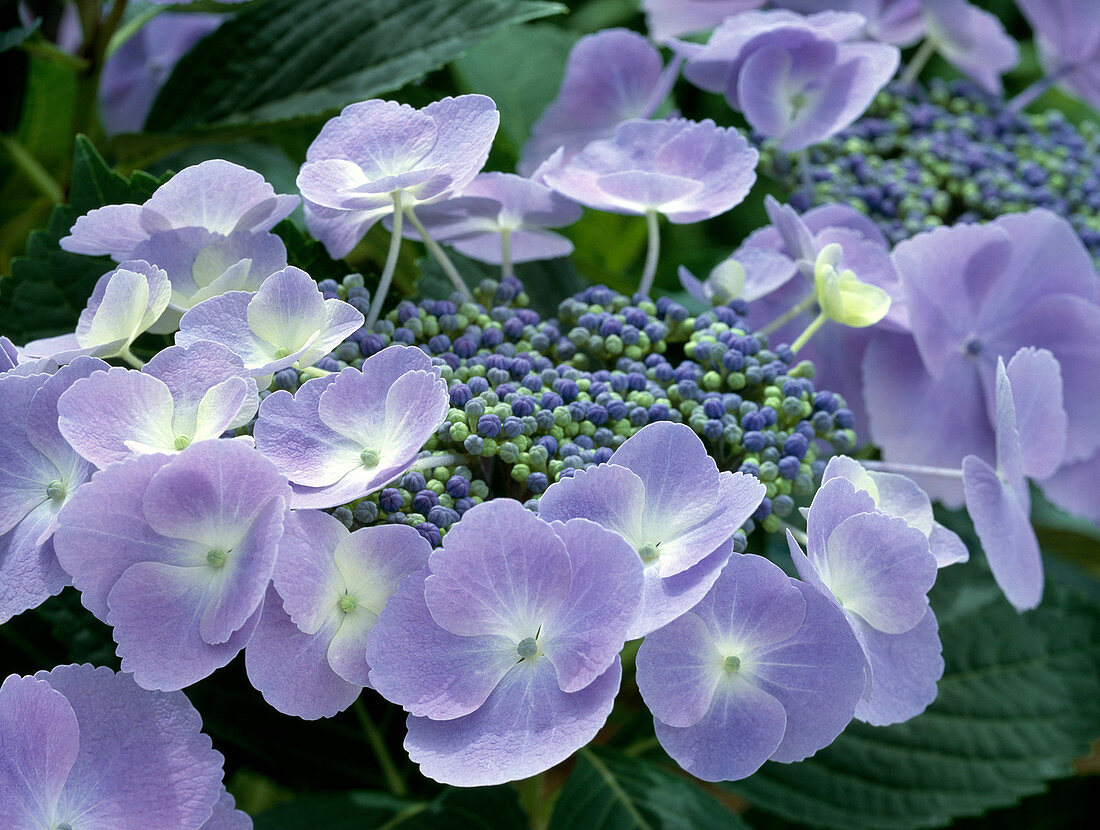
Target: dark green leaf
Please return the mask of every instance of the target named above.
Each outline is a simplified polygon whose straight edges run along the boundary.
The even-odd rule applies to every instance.
[[[651,763],[606,750],[585,749],[579,753],[576,767],[561,792],[551,818],[550,830],[719,830],[723,828],[747,828],[746,824],[698,782]]]
[[[18,46],[38,31],[41,24],[41,19],[36,19],[31,24],[6,30],[0,33],[0,53]]]
[[[220,128],[314,117],[334,111],[347,104],[395,90],[446,64],[471,46],[501,27],[563,11],[563,6],[535,0],[315,0],[305,15],[300,0],[271,0],[232,18],[181,60],[155,102],[146,125],[148,131],[174,133],[212,126]]]
[[[768,764],[751,778],[730,786],[759,808],[806,825],[841,828],[929,828],[1014,803],[1024,796],[1044,791],[1048,781],[1073,774],[1072,760],[1087,753],[1090,740],[1100,734],[1100,607],[1061,586],[1051,586],[1040,608],[1021,616],[1007,604],[976,562],[942,571],[932,599],[939,616],[946,665],[937,700],[924,714],[904,724],[879,729],[854,722],[834,744],[799,765]]]
[[[108,257],[91,257],[68,253],[60,249],[58,242],[68,232],[79,216],[104,205],[145,202],[161,182],[147,174],[138,172],[128,179],[111,170],[87,138],[77,136],[70,204],[55,207],[47,229],[33,232],[29,238],[26,255],[13,260],[11,276],[0,281],[0,330],[17,342],[72,331],[97,279],[115,266]]]
[[[510,786],[461,790],[448,790],[431,802],[409,800],[374,792],[355,792],[301,799],[274,807],[264,812],[255,821],[256,830],[312,830],[321,826],[327,830],[453,830],[524,830],[529,824],[519,805],[515,791]]]
[[[304,233],[288,219],[284,219],[271,230],[283,240],[287,250],[288,263],[305,271],[317,281],[329,278],[339,281],[351,271],[347,265],[330,257],[322,244]]]

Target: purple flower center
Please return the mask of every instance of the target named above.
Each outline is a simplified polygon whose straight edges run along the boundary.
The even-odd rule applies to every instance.
[[[964,345],[964,352],[970,357],[976,357],[982,353],[984,347],[981,341],[975,336],[971,336]]]

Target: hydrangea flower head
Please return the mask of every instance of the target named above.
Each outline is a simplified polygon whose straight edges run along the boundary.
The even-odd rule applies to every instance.
[[[493,264],[502,264],[506,243],[510,262],[523,262],[567,256],[574,249],[569,239],[544,229],[568,226],[577,221],[582,213],[580,206],[546,186],[514,174],[492,172],[479,174],[458,196],[420,208],[417,215],[436,240],[446,243],[467,257]],[[405,236],[420,238],[415,228],[405,227]]]
[[[657,737],[668,753],[693,776],[711,781],[740,779],[752,774],[769,758],[783,762],[800,761],[832,742],[851,720],[865,684],[863,652],[840,610],[811,587],[788,577],[777,566],[760,556],[733,556],[706,596],[692,609],[646,637],[637,655],[637,681],[644,700],[654,715]]]
[[[334,298],[325,299],[314,281],[301,269],[289,266],[267,278],[256,292],[233,291],[213,297],[193,307],[183,315],[176,338],[177,345],[186,346],[205,340],[222,344],[241,357],[248,372],[254,377],[264,377],[289,366],[310,367],[364,323],[363,314],[348,303]]]
[[[135,454],[179,452],[194,443],[219,437],[224,431],[245,425],[254,415],[259,403],[255,379],[248,375],[240,358],[226,347],[210,341],[197,341],[189,347],[174,346],[161,351],[139,371],[114,368],[94,374],[75,383],[58,402],[59,428],[67,441],[84,458],[101,468]]]
[[[107,466],[73,496],[60,518],[56,539],[57,558],[72,577],[84,604],[97,618],[113,626],[121,664],[143,688],[170,690],[183,688],[228,663],[244,647],[256,626],[275,562],[290,493],[287,483],[270,462],[242,442],[215,440],[192,445],[176,456],[146,455]]]
[[[292,195],[277,195],[260,174],[227,161],[214,159],[185,168],[160,187],[143,205],[129,204],[105,206],[79,218],[60,245],[65,251],[96,256],[108,255],[120,262],[132,258],[134,247],[154,234],[181,228],[202,228],[213,233],[228,235],[236,231],[267,231],[293,211],[300,198]]]
[[[675,59],[664,69],[660,52],[641,35],[625,29],[615,28],[600,31],[579,39],[570,52],[558,96],[547,108],[533,126],[530,139],[523,149],[518,169],[523,175],[534,176],[536,169],[561,147],[565,162],[593,140],[610,138],[619,124],[627,120],[651,118],[668,95],[678,75],[680,61]]]
[[[610,712],[622,673],[618,655],[637,610],[642,581],[640,562],[626,542],[583,518],[548,525],[514,500],[498,499],[473,507],[446,535],[442,549],[432,554],[427,571],[406,578],[387,604],[366,645],[371,682],[383,696],[410,711],[405,747],[425,775],[441,782],[464,786],[488,785],[529,777],[562,761],[593,738]]]
[[[873,437],[888,461],[957,468],[968,453],[990,461],[995,458],[994,433],[996,362],[1027,346],[1049,350],[1061,366],[1068,423],[1064,463],[1090,458],[1100,449],[1094,402],[1100,395],[1100,287],[1090,257],[1071,226],[1059,216],[1041,209],[1022,214],[1006,215],[983,225],[964,224],[923,233],[897,246],[893,255],[907,303],[913,335],[877,336],[868,347],[863,361],[864,391]],[[962,489],[957,482],[922,477],[917,480],[925,491],[952,507],[962,504]]]
[[[202,724],[199,714],[181,692],[151,692],[138,687],[130,676],[87,664],[62,666],[30,676],[9,675],[0,687],[0,824],[7,828],[109,827],[113,830],[144,830],[151,827],[171,827],[185,830],[252,827],[246,815],[233,810],[233,801],[221,786],[223,757],[212,749],[210,739],[200,732]]]
[[[721,214],[742,201],[753,185],[758,154],[734,128],[719,128],[711,121],[694,122],[684,119],[649,121],[635,119],[618,125],[612,138],[594,141],[561,166],[546,171],[542,178],[547,184],[572,199],[599,210],[638,215],[654,212],[663,214],[674,223],[692,223]]]
[[[404,578],[425,568],[432,546],[413,528],[406,525],[380,525],[365,527],[351,533],[337,519],[321,511],[299,510],[291,512],[261,619],[245,651],[249,679],[271,705],[282,712],[309,719],[332,716],[350,705],[370,682],[365,654],[367,639],[389,599]]]
[[[346,106],[339,116],[327,122],[309,148],[297,181],[306,203],[307,226],[335,258],[347,255],[375,222],[394,211],[397,192],[404,207],[440,200],[461,191],[484,165],[500,119],[493,100],[483,95],[464,95],[431,103],[419,111],[405,104],[375,99]]]
[[[109,367],[95,358],[81,357],[51,375],[35,374],[24,376],[13,373],[0,375],[0,497],[0,623],[43,602],[70,582],[58,562],[54,551],[53,536],[61,509],[91,476],[94,467],[75,453],[58,430],[58,398],[77,380]]]
[[[293,486],[294,507],[330,507],[349,502],[379,489],[410,466],[423,446],[443,421],[450,405],[446,384],[423,351],[412,347],[391,346],[369,357],[359,370],[350,367],[337,374],[309,381],[294,394],[278,390],[263,401],[254,430],[257,448],[272,460]]]
[[[1016,65],[1019,59],[1019,51],[1015,40],[1007,34],[999,17],[972,4],[966,0],[922,0],[926,37],[935,43],[937,51],[947,60],[989,92],[1000,95],[1002,91],[1001,75]]]
[[[821,485],[807,515],[807,555],[801,549],[788,530],[788,544],[799,575],[842,609],[863,649],[868,667],[867,684],[855,716],[876,726],[904,721],[920,713],[936,696],[936,682],[944,671],[938,628],[926,595],[936,578],[937,562],[930,552],[928,538],[902,518],[889,516],[875,509],[872,496],[839,476]]]
[[[1030,496],[1025,477],[1046,478],[1059,467],[1064,452],[1067,418],[1062,404],[1063,390],[1060,368],[1050,351],[1021,348],[1006,366],[998,357],[996,384],[995,468],[977,455],[968,455],[962,462],[963,484],[967,507],[996,581],[1012,605],[1020,612],[1036,607],[1041,600],[1044,578],[1038,541],[1030,522]]]
[[[539,515],[548,521],[563,521],[578,517],[589,519],[619,534],[630,544],[646,567],[641,610],[630,631],[630,638],[641,637],[675,619],[702,598],[732,554],[732,536],[760,505],[766,489],[756,478],[740,473],[720,472],[699,437],[686,425],[659,421],[643,428],[619,447],[608,462],[554,483],[540,498]]]
[[[1034,30],[1041,60],[1048,74],[1060,76],[1064,85],[1095,108],[1100,108],[1100,6],[1089,0],[1017,0],[1017,4]]]
[[[28,342],[24,350],[30,357],[51,357],[61,364],[82,355],[107,358],[128,354],[132,342],[155,323],[166,309],[171,295],[171,288],[167,275],[163,270],[144,261],[136,260],[125,262],[98,280],[85,308],[80,314],[75,333]]]
[[[805,17],[785,10],[747,12],[729,19],[717,28],[705,47],[684,46],[688,59],[684,72],[689,81],[706,90],[723,93],[731,107],[743,113],[749,124],[763,135],[777,139],[781,150],[797,152],[834,134],[857,119],[898,69],[899,49],[884,43],[850,41],[862,31],[865,19],[857,14],[829,11]]]

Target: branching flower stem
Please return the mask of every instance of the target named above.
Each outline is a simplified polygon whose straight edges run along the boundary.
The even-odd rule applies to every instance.
[[[416,229],[425,245],[451,281],[457,291],[468,300],[473,300],[473,296],[465,282],[450,259],[436,241],[432,238],[423,224],[415,214],[411,206],[406,206],[404,211],[410,222]]]
[[[649,295],[653,285],[656,273],[660,249],[660,242],[658,220],[658,213],[654,210],[649,210],[646,214],[648,237],[647,253],[643,273],[638,292],[645,295]]]
[[[403,211],[402,204],[402,190],[396,190],[391,194],[394,204],[393,225],[390,243],[385,263],[365,324],[368,329],[372,328],[379,317],[395,271],[401,244],[402,236]]]

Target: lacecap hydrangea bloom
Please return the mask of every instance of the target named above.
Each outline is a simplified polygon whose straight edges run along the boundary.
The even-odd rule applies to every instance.
[[[181,692],[150,692],[135,685],[132,676],[89,665],[68,665],[26,676],[9,675],[0,687],[0,825],[11,830],[36,830],[40,828],[110,828],[114,830],[146,830],[155,826],[183,830],[247,830],[253,825],[247,815],[234,809],[234,801],[222,785],[223,759],[201,730],[201,717]]]
[[[621,677],[619,655],[635,617],[642,588],[642,564],[633,550],[618,536],[583,518],[550,524],[533,515],[515,500],[497,499],[472,508],[448,533],[424,571],[406,578],[390,598],[366,644],[371,683],[383,696],[410,712],[405,748],[426,777],[461,786],[489,785],[533,776],[566,759],[593,738],[610,713]]]
[[[73,496],[60,519],[55,543],[59,560],[81,593],[81,602],[100,620],[111,625],[122,667],[145,689],[175,690],[190,685],[232,660],[246,645],[257,624],[282,537],[290,491],[286,481],[267,459],[240,441],[212,440],[192,445],[177,455],[148,454],[107,466]]]

